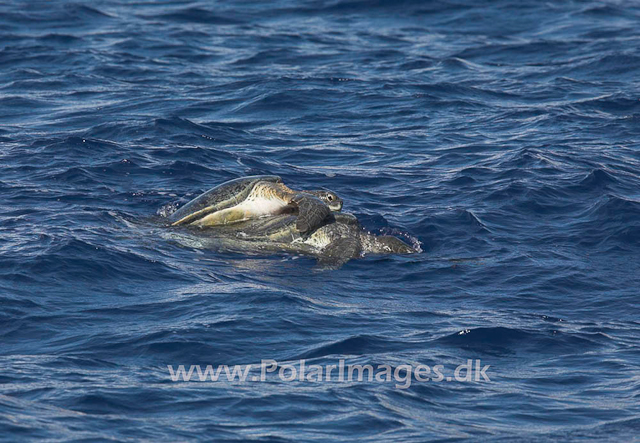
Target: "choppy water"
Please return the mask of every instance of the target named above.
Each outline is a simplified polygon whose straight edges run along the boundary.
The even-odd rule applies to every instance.
[[[388,1],[221,2],[100,0],[93,2],[4,2],[0,7],[0,440],[19,441],[40,437],[55,440],[181,441],[190,439],[284,441],[314,440],[422,441],[434,439],[634,440],[640,425],[640,327],[638,298],[640,238],[640,10],[633,2]],[[151,222],[162,207],[179,204],[222,181],[252,174],[276,174],[298,188],[327,187],[337,192],[368,229],[417,237],[424,252],[418,256],[365,258],[330,272],[316,272],[312,259],[287,256],[241,256],[178,246]],[[265,358],[293,364],[304,357],[309,365],[338,363],[457,365],[473,358],[490,365],[491,382],[414,383],[406,390],[390,383],[248,382],[244,384],[171,382],[167,365],[256,364]]]

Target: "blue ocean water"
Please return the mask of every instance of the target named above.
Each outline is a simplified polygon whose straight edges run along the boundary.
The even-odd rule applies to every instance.
[[[121,0],[13,2],[0,5],[0,440],[103,441],[285,441],[634,440],[640,427],[640,81],[640,9],[634,1],[331,1],[217,2]],[[312,259],[285,254],[244,256],[177,244],[159,221],[166,212],[227,179],[256,174],[278,174],[293,188],[332,188],[369,231],[394,234],[420,243],[421,255],[366,257],[332,271],[318,271]],[[229,382],[171,381],[169,365],[257,365],[268,359],[291,365],[369,364],[373,366],[442,365],[449,371],[470,359],[489,366],[490,381],[414,382],[404,390],[387,381],[283,381],[273,373],[264,381]]]

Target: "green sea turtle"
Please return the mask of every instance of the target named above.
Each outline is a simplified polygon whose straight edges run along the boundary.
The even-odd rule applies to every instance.
[[[411,254],[417,252],[414,248],[394,236],[378,236],[365,231],[355,216],[348,214],[333,213],[325,220],[323,225],[309,233],[303,235],[296,227],[296,216],[286,214],[251,220],[231,225],[219,226],[206,231],[206,238],[200,238],[199,243],[205,247],[222,248],[244,252],[289,252],[314,256],[318,258],[319,263],[326,266],[338,267],[353,258],[357,258],[368,254]]]
[[[287,213],[297,213],[295,228],[302,233],[307,233],[320,226],[330,213],[342,210],[342,200],[334,193],[328,190],[314,191],[295,191],[284,185],[280,177],[264,175],[243,177],[223,183],[202,194],[186,204],[169,217],[172,226],[189,224],[202,227],[224,225],[253,219],[269,215],[277,215]]]

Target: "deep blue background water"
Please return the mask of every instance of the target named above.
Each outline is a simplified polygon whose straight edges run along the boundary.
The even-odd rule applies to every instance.
[[[635,3],[607,1],[329,1],[221,2],[100,0],[89,2],[2,2],[0,15],[0,439],[170,441],[194,439],[284,441],[314,440],[423,441],[431,439],[635,439],[640,425],[640,329],[638,291],[640,284],[640,10]],[[345,198],[345,208],[373,232],[390,232],[419,240],[424,253],[410,257],[381,257],[352,261],[338,271],[318,272],[312,259],[287,256],[242,256],[179,246],[156,221],[160,215],[224,180],[250,174],[276,174],[298,189],[326,186]],[[166,365],[259,363],[262,358],[290,362],[307,357],[308,363],[433,364],[455,365],[476,358],[490,365],[491,383],[415,383],[404,391],[388,383],[173,383]]]

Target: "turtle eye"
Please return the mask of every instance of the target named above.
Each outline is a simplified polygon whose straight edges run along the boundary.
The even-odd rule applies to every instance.
[[[333,201],[333,196],[331,194],[327,194],[326,199],[327,197],[328,201]]]

